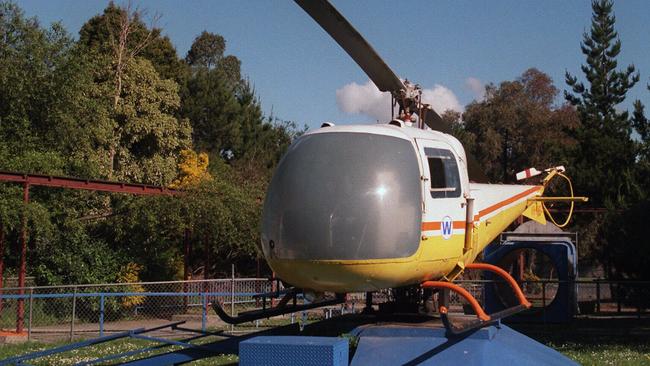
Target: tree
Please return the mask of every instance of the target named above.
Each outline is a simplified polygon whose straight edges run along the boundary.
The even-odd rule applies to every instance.
[[[117,6],[111,1],[102,14],[92,18],[83,25],[79,33],[79,44],[89,49],[94,49],[100,54],[107,55],[115,52],[115,46],[120,47],[120,39],[125,42],[122,44],[123,50],[131,52],[140,49],[136,54],[150,61],[162,79],[173,79],[181,85],[187,76],[186,67],[178,57],[175,49],[168,37],[161,35],[161,29],[155,27],[155,22],[160,17],[154,16],[150,28],[146,26],[142,19],[146,16],[146,11],[139,9],[132,10],[130,4],[123,7]],[[127,37],[123,37],[126,24],[128,32]]]
[[[217,65],[223,56],[226,46],[225,39],[220,35],[203,31],[200,35],[196,37],[186,57],[186,62],[191,66],[200,66],[210,69]]]
[[[567,147],[575,143],[567,133],[577,126],[578,121],[573,109],[565,105],[555,107],[554,102],[558,92],[549,76],[536,69],[528,69],[515,81],[505,81],[496,86],[491,84],[486,87],[485,100],[475,101],[467,106],[461,122],[459,113],[448,113],[442,116],[453,123],[456,136],[464,142],[466,149],[476,157],[488,176],[493,181],[511,181],[517,171],[530,167],[544,168],[567,163]]]
[[[143,182],[160,185],[169,185],[176,176],[176,167],[181,151],[190,147],[191,127],[186,119],[178,119],[174,115],[180,104],[177,84],[170,80],[161,80],[149,61],[141,58],[134,58],[126,71],[121,102],[114,111],[114,115],[110,122],[112,131],[105,142],[110,158],[109,163],[113,179],[125,181]]]
[[[181,116],[188,118],[192,126],[193,134],[192,138],[194,146],[198,149],[215,153],[222,158],[227,159],[232,158],[232,151],[239,145],[240,113],[240,105],[232,89],[228,87],[225,79],[219,70],[200,69],[194,73],[183,90]]]
[[[647,168],[647,165],[650,164],[650,120],[645,115],[644,105],[638,100],[634,104],[634,110],[632,118],[632,124],[634,128],[639,135],[640,139],[638,156],[640,164]],[[650,86],[647,87],[650,91]]]
[[[612,12],[612,2],[608,0],[599,0],[591,3],[593,12],[590,32],[584,34],[581,46],[582,52],[586,57],[586,64],[581,67],[587,82],[587,86],[567,71],[566,80],[572,92],[565,91],[565,98],[576,107],[580,116],[581,124],[574,134],[578,144],[575,154],[576,158],[572,165],[576,185],[589,197],[592,204],[598,206],[605,204],[614,205],[624,205],[629,198],[633,183],[629,180],[633,175],[635,156],[634,144],[630,136],[631,124],[626,111],[621,112],[615,107],[625,100],[627,92],[639,81],[639,76],[632,64],[623,71],[617,71],[617,58],[621,49],[621,42],[614,28],[615,18]]]

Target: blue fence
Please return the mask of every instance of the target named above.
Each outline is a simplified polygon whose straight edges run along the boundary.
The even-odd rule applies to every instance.
[[[136,283],[134,284],[107,284],[80,286],[38,287],[24,288],[21,295],[18,288],[6,288],[0,290],[0,329],[9,330],[15,329],[18,317],[17,306],[19,301],[24,302],[24,328],[29,339],[49,341],[102,336],[108,331],[112,332],[145,326],[149,327],[173,320],[184,320],[193,327],[204,331],[210,326],[222,326],[210,308],[210,302],[218,301],[233,313],[255,308],[259,300],[254,297],[255,294],[272,291],[274,286],[266,279],[248,278],[250,279],[226,279],[199,281]]]
[[[29,339],[41,341],[72,341],[79,338],[90,338],[141,327],[152,328],[171,321],[185,321],[187,327],[197,330],[219,329],[240,330],[244,331],[251,326],[272,326],[295,319],[291,314],[284,319],[272,319],[244,325],[236,329],[220,321],[210,307],[210,302],[219,301],[226,310],[233,314],[260,307],[260,300],[253,295],[275,291],[274,284],[266,279],[252,278],[237,279],[236,278],[196,281],[179,281],[161,282],[24,288],[22,295],[17,288],[0,288],[0,330],[15,330],[17,319],[17,305],[20,300],[24,303],[24,325]],[[642,315],[650,305],[650,282],[619,282],[599,280],[572,281],[577,290],[576,303],[580,315]],[[554,301],[560,281],[523,281],[522,288],[536,308],[543,309]],[[485,286],[496,286],[491,280],[460,280],[461,285],[467,289],[484,305]],[[366,300],[363,293],[348,294],[348,301],[340,312],[360,310]],[[464,312],[462,299],[452,297],[450,310]],[[310,315],[328,317],[339,311],[334,308],[315,311]],[[373,296],[374,302],[382,302],[390,299],[392,294],[388,291]],[[435,310],[435,305],[431,302],[430,307]]]

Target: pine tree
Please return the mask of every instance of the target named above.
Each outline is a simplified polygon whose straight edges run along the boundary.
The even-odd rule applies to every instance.
[[[590,33],[585,33],[581,47],[582,52],[586,57],[586,64],[581,67],[588,84],[584,84],[568,72],[565,79],[572,92],[565,91],[565,98],[576,107],[581,119],[581,125],[576,131],[577,148],[575,152],[575,160],[572,166],[577,188],[583,193],[590,196],[593,205],[609,204],[622,205],[629,198],[632,174],[635,161],[635,146],[630,136],[632,127],[627,111],[617,111],[616,106],[623,102],[627,93],[639,80],[639,76],[632,64],[623,71],[617,71],[618,64],[616,59],[621,49],[621,42],[614,28],[616,18],[612,12],[613,3],[608,0],[598,0],[591,3],[593,12]]]

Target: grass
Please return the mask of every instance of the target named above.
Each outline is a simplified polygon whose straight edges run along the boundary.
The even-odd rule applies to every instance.
[[[592,318],[590,319],[577,319],[569,324],[510,325],[511,327],[562,353],[568,357],[583,365],[650,365],[650,319],[620,318],[610,318],[600,319]]]
[[[579,363],[583,365],[621,365],[625,366],[650,365],[650,319],[617,319],[583,320],[579,319],[570,324],[524,325],[510,325],[515,329],[553,348]],[[133,339],[122,339],[82,349],[42,358],[30,363],[36,365],[69,365],[77,362],[94,359],[108,355],[158,345],[150,341]],[[0,345],[0,359],[63,345],[64,343],[50,344],[32,342],[18,345]],[[234,355],[222,355],[192,362],[190,365],[226,365],[237,364],[238,358]],[[180,349],[178,346],[172,346],[118,360],[124,362]],[[206,337],[191,343],[199,344],[216,341],[217,337]],[[273,325],[282,325],[287,323],[288,319],[274,319]],[[103,365],[118,364],[117,360]],[[349,334],[342,337],[350,338]]]
[[[600,345],[573,343],[569,343],[558,345],[551,344],[549,346],[569,357],[582,365],[614,365],[619,366],[646,365],[650,365],[650,345],[646,344],[612,344]]]
[[[158,345],[157,343],[145,340],[133,339],[120,339],[117,340],[79,349],[44,357],[28,362],[33,365],[72,365],[79,362],[88,361],[107,356]],[[28,342],[17,345],[0,345],[0,360],[10,357],[48,349],[67,344],[65,343],[50,344],[35,342]],[[116,365],[121,363],[181,349],[181,346],[168,346],[151,351],[102,363],[99,365]],[[238,357],[235,355],[220,355],[218,356],[206,358],[189,363],[189,365],[199,366],[200,365],[230,365],[238,363]],[[199,341],[191,343],[198,344],[214,341],[215,337],[207,337]]]

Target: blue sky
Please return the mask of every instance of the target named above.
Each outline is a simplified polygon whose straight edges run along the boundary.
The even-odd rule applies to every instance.
[[[591,10],[589,1],[474,0],[407,1],[346,1],[332,0],[334,4],[373,46],[398,75],[419,83],[434,94],[440,105],[460,108],[476,98],[476,84],[514,79],[529,67],[535,67],[551,76],[560,90],[565,90],[564,70],[580,75],[580,65],[585,62],[579,47],[583,32],[589,29]],[[132,0],[135,5],[161,15],[158,25],[174,44],[179,55],[184,56],[196,36],[203,30],[223,35],[227,41],[227,53],[236,55],[242,62],[243,73],[252,81],[266,113],[313,127],[326,120],[339,123],[372,122],[377,118],[378,103],[383,107],[383,99],[373,94],[375,102],[367,102],[366,94],[373,93],[366,85],[368,78],[324,31],[291,0],[226,1],[204,0],[183,1],[161,0]],[[650,93],[645,86],[650,80],[650,0],[619,0],[615,3],[616,28],[623,43],[618,65],[634,63],[641,74],[641,82],[635,87],[622,107],[629,109],[635,98],[650,106]],[[18,2],[28,16],[37,16],[43,25],[61,20],[70,33],[76,35],[85,21],[105,8],[107,1],[81,0],[23,0]],[[351,111],[351,103],[363,97],[363,102],[355,103],[362,113],[346,113],[341,108]],[[347,103],[337,103],[337,89],[342,102],[345,96]]]

